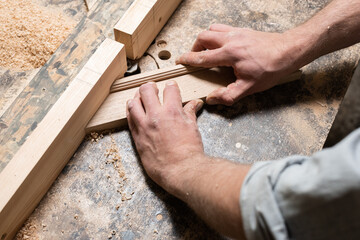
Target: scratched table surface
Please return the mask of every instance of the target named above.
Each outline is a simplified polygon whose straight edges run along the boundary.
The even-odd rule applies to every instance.
[[[26,223],[23,229],[30,238],[52,239],[222,239],[219,235],[210,229],[183,203],[165,192],[146,176],[136,153],[129,131],[125,127],[97,137],[89,137],[83,141],[77,151]],[[252,163],[258,161],[274,160],[295,154],[309,155],[321,149],[346,91],[359,56],[360,46],[356,46],[327,55],[304,67],[301,79],[246,98],[231,107],[217,106],[206,106],[199,115],[198,122],[206,153],[212,156],[225,158],[242,163]],[[1,79],[7,82],[0,90],[4,92],[15,86],[16,79],[25,86],[15,96],[7,95],[6,106],[1,108],[0,129],[0,171],[6,166],[23,142],[41,120],[105,37],[112,37],[112,28],[133,1],[103,1],[87,14],[82,0],[43,0],[44,5],[58,5],[80,22],[69,36],[42,69],[23,73],[2,71]],[[139,63],[143,72],[174,65],[176,57],[190,48],[198,33],[207,29],[211,23],[221,23],[264,31],[282,32],[303,22],[326,5],[330,0],[291,1],[287,0],[222,0],[184,0]],[[159,52],[170,51],[170,60],[159,59]]]

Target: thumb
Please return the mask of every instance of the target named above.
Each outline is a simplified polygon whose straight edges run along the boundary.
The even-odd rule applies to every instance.
[[[230,84],[226,87],[223,87],[216,90],[212,92],[207,96],[206,101],[209,105],[222,104],[227,106],[231,106],[232,105],[240,99],[250,94],[250,90],[253,84],[249,81],[242,80],[238,80],[235,82]]]
[[[196,114],[202,107],[204,103],[202,100],[198,99],[188,102],[183,108],[185,113],[191,120],[196,121]]]

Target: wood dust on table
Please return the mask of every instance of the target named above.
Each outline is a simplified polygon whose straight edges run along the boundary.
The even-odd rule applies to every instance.
[[[113,137],[110,132],[111,143],[109,147],[106,151],[105,155],[107,159],[107,164],[112,164],[114,168],[117,172],[121,180],[119,182],[119,189],[117,190],[121,195],[121,200],[124,201],[131,200],[134,193],[131,193],[129,196],[124,190],[124,184],[126,183],[127,179],[124,168],[121,161],[121,157],[119,153],[119,150]],[[110,177],[110,176],[111,175],[107,176]]]
[[[20,70],[29,70],[43,66],[46,62],[69,34],[75,25],[75,22],[64,14],[61,9],[53,9],[44,7],[35,1],[31,0],[0,0],[0,67],[7,69]]]

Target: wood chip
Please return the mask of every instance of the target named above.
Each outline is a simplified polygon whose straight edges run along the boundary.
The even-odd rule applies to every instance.
[[[30,217],[24,224],[22,228],[19,230],[14,239],[17,240],[23,239],[34,240],[38,240],[39,238],[36,231],[37,230],[36,226],[33,221],[35,220]],[[43,227],[45,226],[46,228],[46,225],[43,225]]]

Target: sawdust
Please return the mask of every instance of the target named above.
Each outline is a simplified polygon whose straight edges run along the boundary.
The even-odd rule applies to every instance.
[[[104,137],[103,133],[92,132],[88,135],[87,136],[87,140],[91,140],[89,141],[94,142],[96,143],[100,140],[104,138]]]
[[[32,0],[0,0],[0,67],[16,70],[27,70],[42,67],[69,34],[75,25],[75,22],[64,14],[61,9],[52,9],[43,7]]]
[[[124,190],[124,183],[125,185],[127,179],[124,168],[121,161],[121,157],[117,146],[115,140],[111,134],[110,132],[111,143],[109,147],[106,151],[105,155],[107,159],[106,164],[112,164],[114,168],[118,173],[120,179],[119,184],[119,188],[117,191],[121,196],[121,200],[123,201],[127,201],[132,199],[133,191],[129,196]],[[109,176],[106,177],[109,178]]]
[[[36,232],[37,228],[35,224],[33,223],[33,219],[30,217],[24,224],[22,228],[19,230],[14,239],[17,240],[24,240],[22,239],[31,240],[38,240],[39,238],[39,237]]]
[[[105,156],[108,158],[106,162],[108,164],[112,164],[117,172],[118,172],[120,178],[124,180],[126,180],[126,176],[124,168],[121,162],[121,157],[119,153],[119,149],[118,149],[115,141],[112,135],[110,135],[111,139],[111,143],[109,148],[106,151]]]

